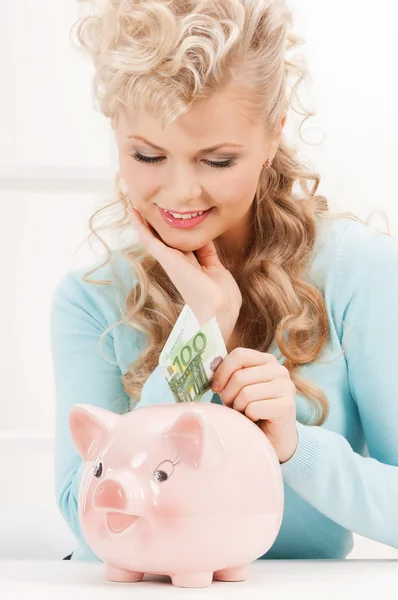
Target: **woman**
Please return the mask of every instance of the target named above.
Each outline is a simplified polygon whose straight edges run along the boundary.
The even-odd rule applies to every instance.
[[[56,490],[59,507],[79,542],[72,559],[96,560],[84,541],[78,519],[78,492],[83,466],[68,431],[68,413],[73,403],[89,403],[120,412],[146,405],[174,401],[157,366],[159,355],[184,305],[188,303],[202,324],[215,314],[229,352],[215,373],[212,387],[202,401],[221,402],[257,423],[273,445],[280,462],[285,486],[285,511],[279,536],[265,558],[345,558],[353,548],[353,532],[398,548],[398,407],[394,366],[398,324],[398,249],[394,240],[349,215],[331,215],[325,198],[316,194],[320,177],[306,168],[282,135],[296,90],[307,70],[287,56],[302,40],[289,31],[292,17],[283,0],[158,0],[148,1],[114,0],[78,22],[78,40],[92,58],[96,69],[95,88],[101,111],[112,122],[119,153],[116,200],[110,205],[120,208],[122,216],[113,226],[118,229],[135,228],[139,242],[108,251],[106,262],[71,271],[59,282],[52,305],[52,345],[56,390]],[[299,77],[289,92],[289,81],[296,73]]]

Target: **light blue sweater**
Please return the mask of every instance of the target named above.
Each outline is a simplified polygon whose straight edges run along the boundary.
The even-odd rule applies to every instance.
[[[264,559],[287,558],[345,558],[353,547],[352,532],[398,548],[398,394],[396,362],[398,355],[398,246],[392,238],[353,220],[340,218],[318,224],[317,241],[312,253],[309,279],[324,293],[330,326],[330,342],[320,362],[308,364],[300,372],[324,390],[330,405],[330,414],[324,426],[304,425],[310,414],[307,401],[297,394],[297,423],[299,442],[294,456],[281,466],[285,491],[285,511],[279,535]],[[61,278],[53,296],[51,324],[51,340],[56,392],[56,427],[55,486],[57,502],[77,541],[73,560],[98,560],[85,543],[78,520],[78,493],[83,464],[72,442],[68,428],[68,412],[75,403],[89,403],[120,413],[136,403],[124,391],[121,378],[146,344],[143,334],[124,324],[115,328],[105,337],[101,352],[98,348],[98,338],[107,327],[121,318],[126,296],[134,284],[129,263],[116,251],[111,263],[89,276],[93,279],[111,279],[112,285],[106,287],[82,282],[81,277],[93,264],[71,270]],[[144,385],[140,406],[174,401],[166,382],[157,367]],[[219,401],[219,397],[209,390],[202,401]],[[347,346],[345,357],[341,345]]]

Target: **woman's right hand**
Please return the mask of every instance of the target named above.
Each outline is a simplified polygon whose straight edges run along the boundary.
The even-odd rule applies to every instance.
[[[130,210],[132,223],[143,246],[160,264],[166,272],[186,303],[191,309],[202,326],[215,316],[226,346],[236,325],[242,303],[242,298],[240,290],[232,274],[224,267],[220,261],[213,241],[209,242],[201,248],[196,251],[196,256],[192,251],[185,252],[166,246],[152,229],[135,208]]]

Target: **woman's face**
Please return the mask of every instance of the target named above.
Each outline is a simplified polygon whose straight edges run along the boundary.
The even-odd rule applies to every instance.
[[[121,174],[126,184],[130,200],[167,245],[185,251],[196,250],[212,240],[219,238],[220,243],[232,249],[245,243],[249,234],[250,208],[255,196],[261,169],[267,158],[274,158],[281,136],[267,141],[262,124],[249,121],[239,106],[235,95],[225,92],[192,107],[190,111],[180,117],[166,131],[161,128],[160,121],[148,112],[131,110],[119,113],[116,128],[116,139],[118,147]],[[189,219],[174,218],[170,213],[198,213],[203,211],[203,215]]]

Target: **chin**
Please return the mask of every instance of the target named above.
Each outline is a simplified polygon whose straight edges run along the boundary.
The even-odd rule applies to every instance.
[[[171,247],[181,251],[182,252],[194,252],[205,245],[207,241],[202,242],[204,243],[194,244],[188,242],[186,243],[178,243],[170,244],[172,243],[167,243],[167,245]]]
[[[168,246],[179,250],[183,252],[193,252],[197,250],[202,247],[210,241],[212,240],[207,237],[201,236],[196,239],[193,239],[195,236],[191,234],[191,239],[182,240],[184,239],[179,240],[177,235],[174,240],[173,238],[174,236],[166,237],[162,238],[163,242]]]

